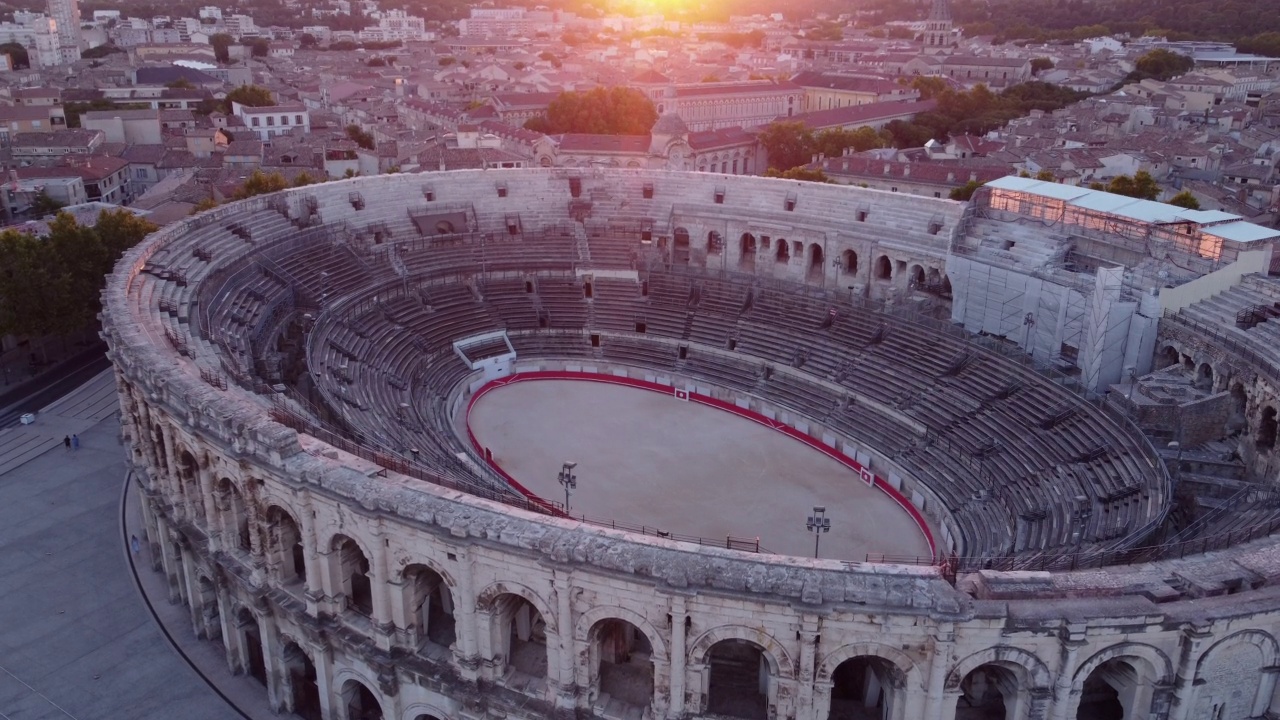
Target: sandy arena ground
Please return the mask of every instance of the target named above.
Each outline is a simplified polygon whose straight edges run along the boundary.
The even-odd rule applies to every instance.
[[[513,384],[490,392],[475,405],[469,422],[480,444],[492,449],[496,462],[531,491],[546,499],[564,502],[564,493],[556,477],[564,461],[576,461],[578,484],[570,503],[573,514],[645,525],[675,533],[706,538],[759,537],[762,548],[772,552],[813,557],[814,536],[806,531],[805,521],[815,505],[825,506],[833,528],[821,538],[820,557],[862,562],[867,553],[927,556],[929,547],[909,515],[883,492],[867,487],[853,471],[782,433],[723,411],[642,389],[580,381],[541,380]]]

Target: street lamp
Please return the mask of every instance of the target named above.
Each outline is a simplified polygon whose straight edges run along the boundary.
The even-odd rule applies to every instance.
[[[819,543],[821,535],[830,531],[831,524],[831,520],[825,516],[825,507],[819,506],[813,507],[813,514],[807,518],[806,525],[807,530],[815,534],[815,543],[814,558],[818,558]]]
[[[576,489],[577,479],[572,471],[577,466],[577,462],[565,462],[562,467],[558,475],[558,482],[563,486],[565,493],[565,511],[567,515],[569,511],[570,491]]]

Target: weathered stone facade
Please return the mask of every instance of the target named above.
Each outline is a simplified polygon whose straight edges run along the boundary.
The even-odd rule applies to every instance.
[[[455,191],[477,198],[468,219],[480,230],[511,223],[502,202],[509,188],[522,223],[564,213],[561,196],[537,189],[569,176],[529,170],[370,178],[238,204],[163,230],[125,256],[104,295],[104,332],[116,370],[129,461],[142,494],[148,541],[169,581],[170,599],[189,606],[194,634],[223,644],[232,670],[260,677],[273,707],[327,720],[372,717],[448,720],[614,714],[603,688],[620,666],[643,666],[652,685],[642,705],[646,718],[690,718],[717,715],[817,720],[860,703],[888,720],[954,720],[975,705],[1013,720],[1091,719],[1119,706],[1125,718],[1243,720],[1280,714],[1277,689],[1280,549],[1261,542],[1208,556],[1100,570],[1052,573],[980,572],[950,584],[939,568],[838,562],[742,553],[609,530],[521,510],[404,476],[273,422],[273,400],[218,379],[238,362],[234,348],[208,343],[198,331],[211,310],[192,301],[206,277],[186,259],[196,250],[218,259],[201,230],[281,204],[295,221],[321,213],[328,219],[382,195]],[[647,181],[678,198],[665,208],[670,225],[653,231],[681,250],[681,228],[692,264],[738,268],[803,284],[847,284],[886,294],[914,271],[939,271],[958,211],[951,203],[893,199],[889,194],[764,180],[636,173],[622,190]],[[725,194],[749,194],[761,211],[719,207]],[[856,273],[830,263],[845,252],[861,253]],[[853,214],[840,232],[813,220]],[[879,255],[888,258],[889,278],[874,277]],[[786,238],[788,255],[779,262],[776,238]],[[182,285],[158,279],[182,271]]]

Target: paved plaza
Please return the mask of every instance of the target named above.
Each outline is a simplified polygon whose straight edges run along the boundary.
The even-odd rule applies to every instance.
[[[556,478],[563,461],[577,461],[578,486],[571,498],[572,513],[655,527],[667,532],[709,538],[760,538],[761,547],[773,552],[812,557],[814,541],[804,524],[814,506],[825,506],[833,528],[821,540],[820,557],[862,562],[868,553],[928,556],[928,546],[912,518],[885,493],[867,486],[852,470],[796,440],[757,423],[711,407],[636,388],[581,381],[542,380],[509,384],[487,394],[474,405],[469,422],[479,441],[493,451],[495,460],[530,491],[544,498],[564,502],[563,491]]]
[[[43,409],[35,424],[0,430],[0,574],[6,581],[0,588],[0,718],[31,720],[74,718],[78,720],[226,720],[270,718],[261,687],[249,687],[250,679],[230,677],[219,645],[194,639],[183,607],[168,605],[162,578],[151,571],[145,548],[137,563],[142,579],[152,585],[151,602],[180,648],[245,714],[233,707],[173,648],[140,592],[130,565],[122,524],[122,496],[126,471],[118,435],[114,387],[109,373],[103,373],[76,391]],[[80,450],[65,450],[61,438],[74,432],[81,438]]]

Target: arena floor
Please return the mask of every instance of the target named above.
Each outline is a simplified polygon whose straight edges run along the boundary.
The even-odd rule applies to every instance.
[[[711,539],[759,537],[762,548],[771,552],[812,557],[814,540],[804,524],[815,505],[825,506],[833,528],[821,538],[820,557],[862,562],[868,553],[927,556],[928,544],[910,516],[889,496],[864,484],[851,469],[775,430],[720,410],[642,389],[583,381],[543,380],[516,383],[490,391],[473,406],[469,424],[478,441],[493,452],[494,460],[534,494],[563,503],[564,493],[556,478],[563,462],[575,461],[578,486],[570,502],[572,514],[657,527],[668,532]]]

